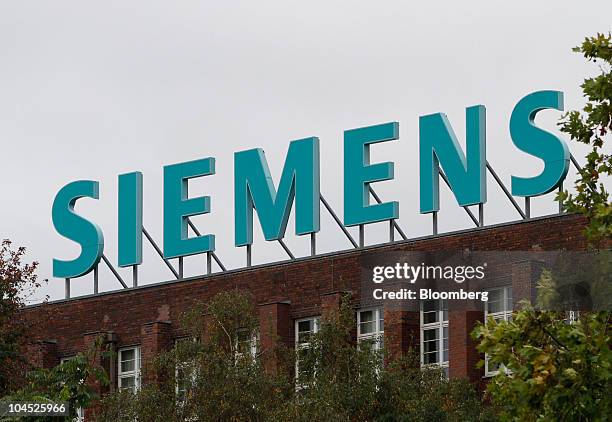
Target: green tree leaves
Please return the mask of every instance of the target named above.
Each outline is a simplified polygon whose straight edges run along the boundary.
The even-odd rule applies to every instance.
[[[583,421],[606,420],[612,413],[612,397],[609,392],[612,384],[610,341],[610,312],[595,312],[581,315],[579,319],[570,323],[562,312],[542,312],[527,308],[515,313],[512,320],[497,322],[492,319],[476,327],[472,334],[473,338],[479,342],[479,351],[486,353],[491,361],[503,365],[506,369],[500,371],[488,384],[488,391],[494,402],[502,409],[503,420],[528,421]]]
[[[159,382],[148,384],[135,394],[123,390],[104,398],[101,412],[98,416],[101,421],[259,421],[297,422],[330,421],[475,421],[488,419],[479,395],[467,380],[447,380],[439,368],[421,368],[418,355],[414,353],[383,366],[384,351],[373,351],[363,343],[359,348],[354,339],[355,311],[347,297],[338,310],[323,313],[318,331],[310,335],[307,348],[296,351],[292,349],[261,350],[251,354],[233,346],[240,333],[257,331],[255,309],[249,295],[238,291],[221,292],[207,304],[188,311],[183,319],[186,338],[176,343],[174,348],[158,357],[155,369],[161,376]],[[276,371],[267,371],[264,360],[273,355],[279,364]],[[298,352],[301,377],[296,381],[293,376]],[[190,381],[178,389],[181,379]]]
[[[89,407],[98,398],[90,383],[95,380],[103,385],[109,384],[105,371],[94,363],[102,348],[102,338],[84,353],[79,354],[50,369],[35,369],[27,374],[26,382],[21,388],[9,395],[3,397],[1,401],[16,401],[45,403],[50,402],[69,402],[70,415],[67,420],[72,421],[77,415],[77,409]],[[57,420],[57,417],[38,417],[33,420],[42,421],[50,421]]]
[[[593,245],[612,237],[612,206],[609,201],[609,194],[604,187],[603,179],[612,175],[612,155],[608,153],[612,126],[612,39],[610,33],[586,38],[581,45],[572,50],[581,54],[588,60],[598,64],[601,72],[598,76],[585,79],[581,87],[588,102],[581,111],[571,111],[565,114],[558,124],[561,131],[569,134],[572,140],[591,146],[591,151],[586,155],[587,161],[575,183],[577,194],[570,194],[567,190],[558,194],[557,199],[567,211],[584,214],[589,222],[586,232],[587,237]]]
[[[601,310],[584,313],[575,321],[568,321],[564,312],[537,311],[528,306],[514,314],[511,321],[496,322],[491,319],[475,328],[471,336],[479,342],[479,351],[486,353],[491,362],[503,365],[505,369],[499,372],[487,386],[494,403],[501,407],[503,420],[530,421],[580,421],[609,420],[612,413],[612,363],[609,307],[601,304],[598,297],[593,308]],[[612,36],[608,33],[586,38],[582,44],[572,50],[599,65],[600,74],[591,78],[586,78],[581,86],[587,103],[581,111],[571,111],[565,114],[559,124],[561,131],[569,134],[572,140],[591,146],[591,150],[586,157],[587,161],[575,183],[576,193],[560,192],[557,197],[567,211],[585,215],[588,220],[586,236],[592,246],[605,245],[612,236],[612,208],[603,181],[612,174],[612,155],[608,153],[612,126]],[[558,285],[568,281],[555,278],[553,274],[545,272],[539,282],[539,300],[547,305],[571,302],[573,297],[560,297]],[[604,273],[589,269],[575,276],[588,278],[605,303],[608,298],[606,292],[610,284],[608,267],[603,265]]]
[[[36,274],[38,263],[22,263],[26,250],[22,247],[13,250],[11,240],[3,239],[0,248],[0,397],[6,395],[13,389],[19,387],[25,374],[26,364],[23,358],[23,352],[27,338],[27,331],[31,324],[20,311],[25,305],[28,298],[32,296],[40,284]]]

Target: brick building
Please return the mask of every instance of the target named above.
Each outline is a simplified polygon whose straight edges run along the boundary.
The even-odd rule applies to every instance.
[[[51,310],[53,317],[41,325],[29,348],[29,359],[35,365],[45,367],[53,366],[87,348],[101,334],[117,353],[114,358],[100,361],[110,375],[110,390],[141,384],[139,368],[143,367],[159,352],[170,347],[182,334],[178,325],[179,314],[196,302],[205,301],[221,291],[236,288],[250,291],[257,301],[260,318],[260,348],[271,347],[274,340],[294,345],[303,331],[316,330],[316,318],[339,304],[342,293],[350,291],[357,314],[357,335],[365,338],[376,333],[384,335],[384,345],[392,356],[403,353],[412,346],[420,350],[423,363],[437,363],[444,367],[450,377],[465,377],[480,385],[490,368],[476,368],[476,364],[482,357],[475,349],[470,333],[475,323],[484,319],[483,311],[444,311],[437,303],[416,312],[403,310],[365,307],[360,301],[361,281],[358,270],[362,257],[382,252],[460,250],[492,251],[565,250],[585,250],[586,246],[583,236],[584,220],[576,215],[556,215],[546,217],[473,229],[283,262],[258,266],[209,275],[52,302],[45,306],[31,306],[26,310],[32,318],[44,318],[42,313]],[[511,266],[506,286],[495,290],[500,307],[494,310],[496,317],[504,318],[519,299],[529,297],[533,282],[539,274],[537,265],[524,260]]]

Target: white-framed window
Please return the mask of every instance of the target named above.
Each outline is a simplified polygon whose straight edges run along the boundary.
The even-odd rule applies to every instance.
[[[141,366],[140,351],[140,347],[131,347],[127,348],[123,348],[118,351],[118,389],[130,389],[135,392],[140,386],[140,374]]]
[[[426,300],[421,302],[420,319],[420,358],[422,366],[432,365],[436,365],[441,367],[447,378],[449,369],[449,344],[448,303],[446,300]]]
[[[511,285],[493,289],[488,291],[488,298],[485,309],[485,322],[491,317],[496,321],[511,321],[513,309],[512,289]],[[488,357],[485,353],[485,376],[493,376],[497,374],[500,369],[500,365],[490,362]]]
[[[300,370],[300,358],[303,353],[310,348],[311,342],[311,336],[319,331],[320,320],[318,316],[299,319],[295,321],[295,348],[296,352],[295,373],[296,379],[299,379],[301,375]],[[301,388],[298,384],[296,388]]]
[[[185,402],[195,382],[195,372],[188,365],[182,364],[177,364],[175,373],[176,385],[175,389],[176,395],[176,401],[181,404]]]
[[[196,369],[193,362],[181,362],[177,361],[175,368],[175,380],[176,384],[175,389],[177,403],[184,404],[188,396],[190,391],[196,383]],[[175,339],[175,347],[179,344],[185,342],[196,342],[196,338],[186,337]]]
[[[259,336],[258,330],[250,331],[247,329],[239,329],[236,334],[235,345],[234,347],[236,360],[244,356],[250,355],[251,358],[255,358],[258,352]]]
[[[375,350],[381,350],[384,346],[384,313],[383,308],[368,308],[368,309],[357,310],[357,340],[360,347],[366,345]]]
[[[297,348],[308,348],[310,345],[310,340],[312,335],[318,332],[319,328],[319,316],[304,318],[295,321],[295,343]]]
[[[577,322],[579,320],[580,316],[580,311],[568,310],[570,311],[565,311],[565,315],[564,322],[568,324],[573,324]]]
[[[84,410],[82,407],[78,407],[80,408],[77,408],[77,415],[73,420],[73,422],[84,422],[85,419],[84,414]],[[60,364],[62,364],[71,360],[75,358],[77,356],[67,356],[69,357],[64,357],[60,359]],[[82,383],[86,380],[81,380],[81,384]]]

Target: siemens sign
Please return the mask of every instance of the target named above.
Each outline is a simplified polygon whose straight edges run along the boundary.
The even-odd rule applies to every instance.
[[[280,240],[284,237],[291,208],[295,202],[295,230],[298,235],[317,233],[320,228],[320,167],[318,138],[313,137],[290,142],[280,180],[274,184],[263,149],[258,148],[234,153],[234,194],[235,246],[251,245],[253,238],[253,215],[256,210],[266,241]],[[466,151],[462,151],[449,121],[443,113],[421,116],[419,120],[420,213],[433,213],[439,210],[439,176],[442,169],[459,206],[486,204],[486,109],[482,104],[466,108]],[[354,226],[399,218],[399,202],[370,204],[370,183],[394,179],[394,164],[390,162],[370,163],[370,148],[377,143],[397,140],[399,136],[399,123],[391,122],[378,125],[348,130],[344,134],[344,202],[343,225]],[[527,197],[543,195],[557,188],[563,181],[568,171],[570,155],[565,142],[553,134],[534,126],[536,113],[545,109],[563,110],[563,93],[556,91],[537,91],[526,96],[515,106],[510,119],[510,134],[514,145],[522,151],[543,160],[544,169],[538,176],[526,178],[512,175],[511,195]],[[188,237],[188,217],[211,212],[211,197],[188,197],[188,183],[191,179],[215,174],[215,158],[207,158],[164,166],[163,207],[163,256],[168,259],[215,251],[215,234]],[[74,209],[77,200],[86,197],[99,199],[99,182],[90,180],[81,180],[67,184],[56,194],[52,210],[53,224],[59,234],[79,244],[82,250],[78,258],[68,261],[53,259],[53,276],[63,278],[78,277],[91,271],[102,257],[104,246],[103,232],[96,224],[77,214]],[[122,267],[139,265],[142,261],[142,175],[139,171],[118,176],[118,265]]]

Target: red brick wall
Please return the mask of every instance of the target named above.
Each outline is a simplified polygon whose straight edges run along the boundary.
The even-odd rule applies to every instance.
[[[52,367],[60,363],[57,353],[57,345],[55,341],[36,340],[30,343],[27,349],[29,363],[35,367]]]
[[[316,257],[213,275],[207,277],[119,291],[81,299],[76,298],[47,305],[52,311],[53,319],[40,328],[33,341],[54,341],[53,346],[32,347],[31,361],[44,365],[58,362],[60,357],[74,355],[84,348],[84,334],[92,332],[112,332],[116,347],[139,344],[143,346],[143,360],[147,360],[158,351],[170,346],[174,338],[181,336],[178,320],[181,313],[198,301],[206,301],[218,292],[234,288],[249,290],[260,305],[260,316],[269,319],[261,324],[282,342],[291,344],[293,337],[293,319],[321,314],[323,301],[328,305],[337,298],[328,294],[340,291],[351,291],[356,308],[360,297],[360,260],[364,255],[386,251],[456,251],[468,248],[474,250],[584,250],[586,245],[581,234],[585,220],[575,215],[563,215],[473,230]],[[473,368],[479,358],[468,335],[480,315],[454,312],[449,320],[450,374],[454,377],[467,377],[477,382],[482,376],[482,371]],[[387,345],[391,353],[402,353],[412,342],[418,348],[418,313],[386,313],[385,333],[388,338]],[[32,307],[27,309],[28,316],[35,318],[43,314],[43,307]],[[516,276],[524,280],[526,268],[515,268]],[[527,287],[520,285],[521,296],[527,294]],[[261,339],[267,342],[272,341],[271,337]]]
[[[274,301],[265,303],[259,305],[260,337],[260,347],[262,351],[262,356],[266,370],[272,373],[278,371],[278,362],[276,358],[276,352],[283,347],[289,347],[293,344],[294,338],[294,328],[291,317],[291,305],[289,301]]]

